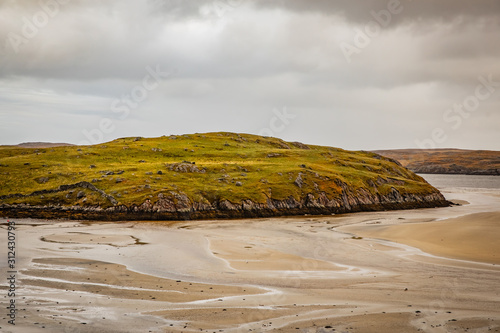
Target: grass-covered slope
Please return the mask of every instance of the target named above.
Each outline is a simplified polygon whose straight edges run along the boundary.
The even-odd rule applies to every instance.
[[[445,205],[443,196],[421,178],[392,160],[370,152],[352,152],[330,147],[312,146],[288,142],[275,138],[229,133],[207,133],[156,138],[124,138],[93,146],[73,146],[33,149],[12,147],[0,147],[0,211],[1,215],[20,216],[85,218],[120,219],[162,219],[261,216],[312,213],[320,214],[367,210],[427,207]]]

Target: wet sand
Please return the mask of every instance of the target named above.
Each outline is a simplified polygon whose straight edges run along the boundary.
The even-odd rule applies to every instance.
[[[400,225],[381,225],[357,226],[343,229],[363,237],[378,238],[392,241],[416,247],[424,251],[437,256],[489,263],[500,264],[500,211],[490,213],[478,213],[438,222],[415,223]]]
[[[500,332],[500,268],[497,264],[500,196],[498,192],[462,191],[448,190],[447,197],[469,203],[465,205],[446,208],[354,214],[337,216],[218,221],[101,223],[18,220],[18,255],[17,326],[8,325],[5,314],[0,314],[0,332],[315,332]],[[1,284],[2,307],[7,298],[6,284]],[[0,243],[6,243],[6,229],[2,224]],[[7,276],[7,268],[2,261],[0,275]]]

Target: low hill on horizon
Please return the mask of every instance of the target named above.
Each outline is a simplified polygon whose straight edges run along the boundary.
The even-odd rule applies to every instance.
[[[41,142],[40,142],[26,142],[15,145],[10,145],[0,146],[1,147],[11,147],[30,148],[49,148],[65,146],[75,146],[74,144],[64,143]]]
[[[500,151],[480,150],[446,149],[397,149],[393,150],[377,150],[373,152],[396,160],[415,173],[430,174],[455,174],[478,175],[500,175]]]
[[[309,145],[261,136],[220,132],[214,133],[165,136],[158,138],[131,137],[91,146],[72,146],[41,148],[0,147],[0,214],[5,216],[56,217],[91,219],[181,219],[342,213],[356,211],[413,208],[443,206],[448,204],[438,190],[430,185],[422,178],[392,160],[370,152],[352,152],[337,148]]]

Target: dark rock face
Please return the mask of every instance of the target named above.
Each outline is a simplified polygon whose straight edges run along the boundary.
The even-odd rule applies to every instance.
[[[255,202],[251,200],[244,200],[238,203],[223,200],[211,202],[205,198],[199,201],[194,201],[181,191],[171,191],[165,194],[160,193],[155,200],[149,199],[139,205],[130,206],[118,205],[116,199],[100,190],[90,183],[84,182],[71,185],[62,185],[58,189],[50,191],[39,191],[30,195],[38,195],[71,189],[84,188],[99,193],[110,201],[113,206],[108,208],[73,206],[68,207],[60,206],[32,206],[24,204],[16,205],[0,205],[0,216],[17,217],[86,219],[91,220],[181,220],[200,219],[265,217],[309,214],[314,215],[326,215],[353,212],[442,207],[451,205],[437,189],[424,194],[400,193],[394,186],[386,195],[374,194],[364,187],[356,190],[337,180],[337,183],[342,189],[341,195],[335,198],[329,198],[324,192],[308,193],[298,200],[292,196],[282,200],[268,198],[266,202]]]

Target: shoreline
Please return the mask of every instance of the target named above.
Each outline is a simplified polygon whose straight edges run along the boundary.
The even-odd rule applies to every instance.
[[[69,220],[131,221],[173,221],[196,220],[231,219],[265,218],[295,216],[324,216],[364,212],[411,210],[428,208],[449,207],[455,203],[442,199],[438,200],[397,202],[392,202],[372,204],[358,204],[346,207],[327,207],[321,204],[295,203],[299,207],[279,209],[280,203],[266,204],[256,204],[250,209],[245,207],[246,203],[241,205],[225,204],[224,209],[168,211],[156,211],[144,209],[138,209],[134,207],[118,206],[105,209],[98,207],[82,207],[74,206],[70,207],[56,206],[49,207],[41,206],[15,205],[0,205],[0,217],[7,218],[27,218]]]

